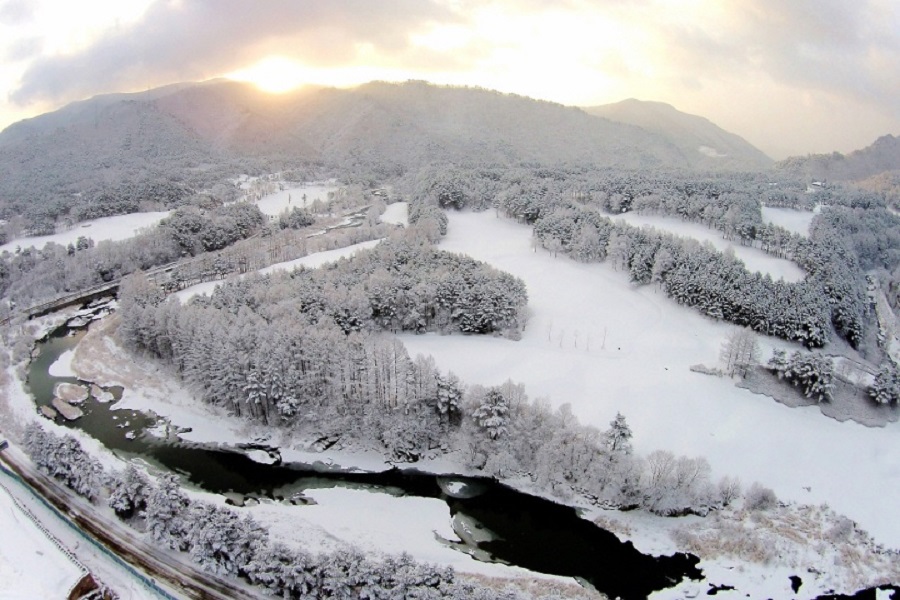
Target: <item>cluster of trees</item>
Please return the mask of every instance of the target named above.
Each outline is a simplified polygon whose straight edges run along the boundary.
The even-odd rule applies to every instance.
[[[867,299],[863,270],[879,264],[900,281],[896,258],[900,250],[898,218],[885,209],[884,197],[850,188],[828,188],[827,193],[805,194],[805,186],[796,181],[772,181],[771,174],[730,174],[711,177],[661,172],[597,171],[576,168],[494,169],[423,169],[407,186],[419,203],[428,206],[482,210],[491,207],[508,216],[536,226],[535,232],[549,250],[569,252],[579,260],[604,260],[609,226],[582,213],[598,211],[618,213],[632,210],[660,214],[697,222],[721,231],[723,236],[797,262],[808,274],[803,284],[787,286],[729,268],[728,259],[707,248],[704,264],[711,264],[710,285],[694,290],[697,280],[707,276],[703,264],[681,270],[688,280],[672,282],[681,287],[681,300],[715,317],[728,319],[762,332],[802,342],[809,347],[819,347],[826,342],[832,329],[858,349],[866,334]],[[811,209],[813,202],[826,204],[807,238],[762,221],[761,204]],[[718,313],[755,313],[745,307],[756,302],[741,302],[734,288],[746,285],[745,297],[779,300],[776,305],[767,304],[773,323],[754,314],[735,314],[733,319]],[[644,255],[635,268],[635,281],[651,280],[653,262],[647,259],[646,240],[638,240],[637,252]],[[639,233],[627,232],[628,241],[613,237],[619,255],[627,255],[629,269],[635,253],[630,246]],[[666,247],[660,271],[671,262],[672,249]],[[892,289],[889,277],[884,289]],[[729,307],[736,301],[740,308]]]
[[[184,207],[177,209],[159,223],[159,228],[163,234],[169,237],[176,243],[183,253],[193,256],[199,253],[220,250],[252,235],[257,232],[266,219],[256,204],[241,202],[222,206],[210,211],[205,211],[191,207]]]
[[[819,402],[827,402],[832,400],[832,396],[834,373],[834,366],[831,360],[820,353],[805,353],[796,351],[787,357],[785,350],[775,350],[768,364],[771,369],[779,378],[787,381],[794,386],[799,388],[806,398],[813,399]]]
[[[235,415],[260,423],[291,428],[324,445],[365,446],[378,448],[394,460],[412,461],[450,451],[460,452],[469,467],[500,478],[527,477],[538,488],[562,495],[578,492],[613,506],[643,507],[661,514],[701,511],[721,503],[720,491],[710,482],[707,462],[660,452],[644,458],[632,455],[628,439],[632,436],[622,417],[616,419],[607,433],[580,425],[567,406],[555,411],[545,403],[529,401],[522,386],[509,383],[493,389],[464,385],[451,373],[441,373],[430,358],[410,359],[400,341],[366,329],[352,329],[325,304],[320,320],[309,322],[299,309],[312,300],[291,283],[311,276],[302,271],[284,279],[248,278],[236,285],[225,286],[211,298],[183,306],[173,301],[164,302],[157,288],[132,280],[123,292],[120,331],[130,345],[168,361],[205,402],[225,407]]]
[[[894,362],[887,361],[880,369],[868,391],[871,398],[879,404],[886,405],[896,405],[900,404],[900,370]]]
[[[823,346],[829,337],[831,311],[822,285],[810,279],[797,283],[774,281],[767,275],[752,273],[736,258],[689,239],[615,222],[590,209],[572,205],[548,211],[534,223],[534,234],[544,247],[568,253],[577,260],[585,262],[610,260],[615,268],[627,271],[634,282],[640,284],[657,283],[668,296],[680,303],[697,308],[705,315],[731,322],[758,332],[800,342],[811,348]]]
[[[0,255],[0,296],[12,300],[20,306],[27,306],[41,300],[85,289],[111,281],[138,270],[145,270],[175,261],[188,254],[193,255],[224,248],[259,232],[265,218],[254,204],[237,203],[203,213],[193,208],[184,208],[176,210],[156,228],[124,241],[105,241],[95,244],[87,237],[70,248],[51,242],[39,250],[27,247],[13,253],[5,251]]]
[[[424,331],[433,329],[471,333],[516,333],[524,324],[521,314],[527,298],[523,282],[466,257],[440,252],[407,237],[398,236],[367,252],[323,269],[252,276],[220,286],[210,298],[201,297],[186,306],[173,299],[167,302],[159,287],[139,276],[128,279],[121,290],[121,334],[129,345],[172,362],[188,383],[196,387],[206,401],[266,423],[310,423],[338,432],[357,428],[347,421],[369,418],[399,456],[436,445],[435,432],[453,420],[457,384],[452,376],[442,376],[428,360],[411,361],[399,341],[376,334],[379,329]],[[395,417],[404,424],[391,425]]]
[[[131,464],[120,472],[106,472],[96,459],[91,458],[73,436],[59,437],[33,422],[26,430],[26,449],[38,468],[61,481],[80,495],[95,503],[104,497],[118,516],[164,547],[185,553],[202,569],[221,576],[242,578],[273,596],[301,600],[328,598],[392,599],[401,598],[487,600],[497,598],[516,600],[523,596],[511,591],[499,591],[457,578],[452,568],[419,563],[406,554],[379,558],[367,557],[357,550],[315,554],[271,540],[268,532],[249,515],[242,518],[233,509],[189,498],[180,487],[177,477],[171,474],[163,474],[155,483]]]
[[[296,206],[289,210],[285,209],[279,216],[278,222],[280,229],[300,229],[312,225],[315,220],[313,216],[308,211]]]
[[[35,422],[30,422],[24,432],[25,449],[39,470],[53,477],[78,494],[92,501],[96,499],[104,482],[104,470],[99,461],[83,450],[77,439],[70,435],[58,436],[47,432]]]
[[[95,243],[89,238],[82,237],[68,247],[50,242],[40,250],[30,247],[0,254],[0,296],[12,300],[19,306],[33,305],[42,300],[85,289],[111,281],[138,270],[145,270],[181,259],[186,255],[195,255],[196,259],[184,263],[173,276],[177,278],[176,287],[191,281],[206,280],[242,269],[258,268],[279,260],[293,259],[321,246],[325,241],[317,240],[307,246],[305,236],[297,230],[270,230],[264,223],[263,216],[254,204],[237,203],[202,212],[194,208],[180,208],[157,227],[127,240]],[[363,226],[343,236],[337,232],[327,237],[351,243],[383,236],[389,227],[373,227]]]

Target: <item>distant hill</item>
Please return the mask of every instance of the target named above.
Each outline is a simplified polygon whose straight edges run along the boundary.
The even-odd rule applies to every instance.
[[[669,104],[631,99],[616,103],[585,108],[586,112],[617,122],[634,125],[661,136],[680,150],[685,160],[700,168],[715,170],[759,170],[771,167],[773,162],[769,157],[742,138],[719,127],[705,118],[679,111]]]
[[[890,172],[900,171],[900,137],[885,134],[868,147],[854,151],[846,155],[836,152],[829,154],[814,154],[801,157],[790,157],[778,163],[776,168],[795,176],[803,178],[830,181],[863,181]]]
[[[0,134],[0,218],[13,214],[43,212],[47,218],[64,214],[75,199],[124,182],[173,181],[194,189],[242,172],[309,165],[321,170],[355,169],[379,176],[398,174],[433,163],[508,165],[532,164],[579,164],[600,167],[705,169],[753,169],[768,165],[764,156],[737,137],[720,130],[706,120],[673,111],[675,117],[650,119],[665,126],[638,125],[589,114],[581,109],[482,89],[434,86],[420,81],[397,84],[375,82],[352,89],[311,88],[284,95],[265,94],[249,84],[220,80],[173,85],[140,93],[104,95],[72,104],[54,112],[14,124]],[[681,121],[688,133],[676,134]],[[687,150],[685,144],[708,148]]]

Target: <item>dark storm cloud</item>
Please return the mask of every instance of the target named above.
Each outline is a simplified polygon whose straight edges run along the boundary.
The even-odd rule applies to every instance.
[[[728,5],[729,18],[722,27],[688,26],[664,29],[666,41],[681,68],[698,73],[713,85],[716,78],[726,74],[734,76],[752,76],[761,71],[777,82],[804,89],[818,90],[875,104],[887,113],[900,114],[900,104],[896,100],[900,91],[900,37],[897,33],[900,22],[897,5],[890,0],[862,0],[854,3],[841,0],[741,0]]]
[[[19,87],[9,95],[12,101],[22,105],[37,101],[57,101],[86,96],[102,91],[214,76],[241,67],[270,53],[299,57],[308,63],[322,65],[337,64],[354,58],[358,43],[369,44],[386,54],[399,53],[406,47],[408,33],[431,21],[450,21],[457,17],[431,0],[272,0],[258,1],[236,0],[159,0],[153,4],[139,22],[127,27],[112,30],[76,54],[38,58],[24,73]]]

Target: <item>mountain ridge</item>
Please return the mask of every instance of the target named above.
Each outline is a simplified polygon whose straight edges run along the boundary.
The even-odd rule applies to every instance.
[[[719,127],[704,117],[681,112],[669,104],[656,101],[646,101],[630,98],[620,102],[583,108],[586,112],[615,121],[635,125],[664,136],[671,141],[687,155],[700,154],[711,169],[720,168],[738,170],[765,169],[773,165],[774,161],[741,137]]]
[[[268,94],[247,83],[225,80],[175,84],[142,92],[98,96],[12,125],[0,133],[0,219],[13,212],[44,210],[57,217],[67,211],[73,195],[91,193],[122,181],[173,180],[197,189],[240,173],[312,165],[321,171],[354,171],[385,178],[436,163],[505,166],[530,165],[581,165],[594,168],[732,170],[756,170],[768,165],[762,161],[734,161],[685,149],[672,134],[598,116],[579,108],[480,88],[438,86],[419,81],[400,83],[372,82],[350,89],[310,87],[279,95]]]
[[[809,154],[805,156],[793,156],[777,163],[775,168],[795,176],[810,179],[830,181],[861,181],[887,173],[900,171],[900,136],[886,134],[878,138],[870,145],[846,154],[835,152],[828,154]]]

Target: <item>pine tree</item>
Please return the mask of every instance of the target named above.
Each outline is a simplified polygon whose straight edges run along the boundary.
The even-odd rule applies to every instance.
[[[610,428],[606,431],[605,436],[607,448],[614,453],[630,454],[632,450],[630,441],[633,436],[632,432],[626,421],[625,417],[618,411],[616,416],[610,423]]]
[[[900,369],[892,362],[888,361],[881,367],[868,391],[870,396],[876,403],[886,405],[897,405],[900,401]]]

